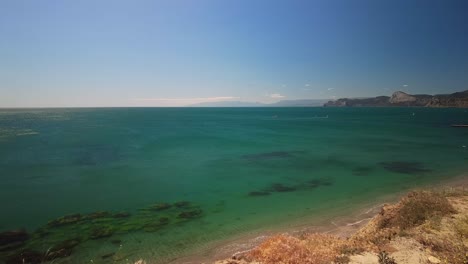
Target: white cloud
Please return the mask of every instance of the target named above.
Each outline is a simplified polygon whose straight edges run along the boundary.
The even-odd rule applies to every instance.
[[[269,94],[269,97],[277,99],[282,98],[286,97],[285,96],[278,93],[272,93],[274,94]]]
[[[239,97],[226,96],[224,97],[205,97],[185,98],[137,98],[133,100],[142,101],[195,101],[201,100],[206,101],[217,101],[226,100],[239,99]]]
[[[305,87],[309,87],[311,85],[309,84],[305,84]]]
[[[145,105],[149,103],[160,106],[181,106],[194,104],[208,102],[227,101],[231,100],[240,99],[240,97],[226,96],[221,96],[217,97],[204,97],[182,98],[136,98],[132,100],[136,101],[138,105]]]
[[[329,88],[326,90],[330,91],[335,89],[334,88]]]
[[[408,87],[408,85],[406,84],[404,84],[403,87]]]

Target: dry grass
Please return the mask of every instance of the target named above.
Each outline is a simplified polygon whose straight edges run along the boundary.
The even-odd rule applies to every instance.
[[[455,223],[455,229],[459,235],[463,238],[464,238],[468,239],[468,216],[465,216],[461,218]]]
[[[380,224],[381,229],[386,228],[397,227],[403,230],[423,224],[427,220],[451,214],[456,212],[445,196],[439,193],[424,191],[415,191],[410,193],[399,202],[393,211],[393,212],[385,214],[381,219]]]
[[[344,260],[340,254],[341,250],[346,244],[346,240],[331,235],[323,234],[309,234],[311,235],[306,235],[301,239],[286,235],[280,235],[272,237],[260,245],[249,254],[249,257],[256,261],[266,264],[280,263],[285,264],[304,264],[311,263],[315,264],[330,263],[335,260],[342,261]]]
[[[443,263],[468,263],[468,256],[466,253],[468,249],[463,243],[463,241],[448,235],[433,235],[424,233],[415,235],[416,240],[429,249],[443,261]]]
[[[384,206],[380,214],[373,218],[368,224],[349,239],[344,239],[328,234],[309,234],[298,237],[286,235],[278,235],[270,238],[244,256],[246,260],[252,263],[273,264],[318,264],[333,263],[337,264],[349,262],[350,257],[365,252],[371,252],[380,258],[380,263],[396,263],[388,254],[382,252],[388,248],[392,249],[391,244],[396,237],[403,236],[424,248],[432,255],[436,256],[444,263],[468,263],[468,196],[463,196],[465,189],[462,193],[453,191],[443,192],[415,191],[402,198],[397,204]],[[453,207],[455,206],[459,213]]]

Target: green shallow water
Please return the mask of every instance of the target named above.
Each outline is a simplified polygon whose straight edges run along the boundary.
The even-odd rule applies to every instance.
[[[79,236],[82,241],[68,258],[56,259],[54,263],[111,263],[126,263],[142,257],[163,263],[220,240],[251,231],[275,227],[302,218],[335,214],[369,202],[381,196],[399,192],[414,187],[447,180],[465,172],[468,166],[468,129],[449,127],[455,123],[468,123],[467,109],[383,108],[117,108],[113,109],[68,109],[0,110],[0,175],[1,231],[24,228],[31,232],[45,226],[48,221],[69,214],[86,214],[96,211],[129,212],[133,216],[124,219],[106,218],[51,229],[53,234],[35,238],[26,246],[43,252],[59,241]],[[190,209],[176,208],[146,214],[138,209],[160,202],[172,203],[187,200],[193,205]],[[135,230],[127,231],[121,227],[127,224],[156,221],[161,217],[169,217],[170,223],[152,232],[145,232],[138,223]],[[112,236],[95,240],[89,239],[89,234],[96,225],[109,227],[115,230]],[[202,216],[186,220],[177,217],[182,211],[202,210]],[[269,192],[268,196],[249,196],[249,192]],[[101,259],[106,253],[116,253],[113,258]],[[110,243],[119,238],[120,243]]]

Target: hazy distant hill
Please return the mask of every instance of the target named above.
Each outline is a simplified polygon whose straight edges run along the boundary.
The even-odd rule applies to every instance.
[[[267,106],[276,107],[311,107],[322,106],[328,100],[322,99],[304,99],[300,100],[283,100],[272,104],[268,104]]]
[[[210,102],[200,103],[189,105],[191,107],[257,107],[264,106],[264,104],[256,102],[252,102],[234,101],[221,101],[219,102]]]
[[[322,106],[328,100],[322,99],[303,99],[299,100],[283,100],[275,103],[267,104],[256,102],[231,101],[211,102],[201,103],[190,105],[190,107],[313,107]]]
[[[385,96],[381,96],[369,98],[343,98],[325,103],[324,107],[376,107],[399,106],[408,106],[431,107],[468,107],[468,89],[467,91],[450,94],[431,95],[421,94],[413,95],[400,91],[393,93],[391,97]]]

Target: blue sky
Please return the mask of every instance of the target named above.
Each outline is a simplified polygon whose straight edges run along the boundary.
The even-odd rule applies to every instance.
[[[231,1],[225,0],[105,1],[0,0],[0,107],[97,106],[178,106],[207,101],[232,100],[270,102],[286,99],[353,97],[387,95],[398,89],[413,93],[447,93],[468,89],[468,0],[311,0],[307,1],[241,0]]]

